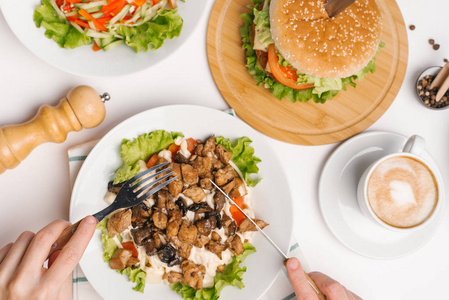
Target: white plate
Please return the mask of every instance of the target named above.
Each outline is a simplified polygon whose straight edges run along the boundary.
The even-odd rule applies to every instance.
[[[33,20],[33,15],[36,7],[41,4],[40,0],[17,1],[5,0],[0,0],[1,10],[8,24],[16,36],[30,51],[49,64],[64,71],[77,75],[95,77],[123,75],[141,71],[160,62],[176,51],[188,38],[193,31],[205,10],[206,0],[196,0],[178,1],[178,12],[184,21],[180,36],[172,39],[166,39],[163,46],[156,50],[141,51],[137,53],[130,47],[123,45],[108,51],[93,51],[91,45],[84,46],[73,49],[63,49],[54,41],[44,36],[45,28],[37,28]]]
[[[106,192],[108,181],[112,180],[116,169],[122,164],[119,155],[120,144],[123,138],[132,139],[141,134],[158,129],[183,132],[186,137],[205,139],[211,135],[222,136],[232,139],[247,135],[252,141],[256,156],[262,159],[259,172],[263,179],[252,191],[251,200],[256,217],[264,220],[270,224],[264,231],[287,253],[292,235],[292,199],[287,180],[276,155],[260,134],[238,119],[220,111],[199,106],[181,105],[174,105],[149,110],[136,115],[119,124],[103,137],[90,153],[81,168],[75,183],[71,199],[70,220],[74,222],[89,214],[93,214],[107,206],[103,198]],[[144,295],[132,290],[133,283],[128,282],[127,278],[110,269],[107,263],[103,263],[100,232],[97,230],[82,259],[80,265],[89,281],[101,296],[106,299],[182,299],[165,284],[147,284]],[[256,232],[254,242],[257,252],[249,256],[244,264],[248,268],[242,279],[246,287],[242,290],[232,287],[225,287],[221,299],[258,299],[267,291],[282,268],[282,258],[262,236]]]
[[[388,154],[401,151],[408,137],[394,133],[386,132],[367,132],[358,135],[346,141],[334,151],[328,160],[322,172],[319,184],[319,198],[321,210],[328,227],[338,240],[350,249],[364,256],[377,259],[392,259],[407,255],[423,246],[429,241],[440,222],[445,207],[441,207],[436,218],[426,226],[421,229],[409,233],[395,232],[382,227],[365,217],[362,213],[357,202],[356,191],[359,179],[366,168],[377,159]],[[436,164],[428,153],[424,152],[422,157],[438,171]],[[443,188],[441,173],[435,174],[442,190]],[[442,203],[444,206],[444,199],[440,199]],[[444,195],[443,189],[440,195]]]

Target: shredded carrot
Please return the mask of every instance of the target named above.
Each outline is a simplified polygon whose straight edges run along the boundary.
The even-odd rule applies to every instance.
[[[107,29],[104,25],[97,21],[97,19],[96,19],[85,10],[84,9],[80,9],[82,10],[79,10],[79,14],[88,20],[92,20],[96,28],[101,31],[107,31]]]
[[[79,19],[75,17],[67,17],[68,20],[73,22],[77,24],[82,27],[89,28],[90,28],[89,24],[85,21]]]

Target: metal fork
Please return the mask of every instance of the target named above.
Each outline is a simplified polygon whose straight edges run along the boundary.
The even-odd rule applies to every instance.
[[[99,222],[107,216],[118,209],[127,208],[138,204],[147,198],[160,190],[176,179],[176,176],[164,182],[163,181],[174,174],[176,173],[172,171],[166,174],[163,174],[172,169],[170,166],[149,176],[145,176],[151,172],[156,170],[169,164],[169,161],[150,168],[136,175],[124,183],[120,189],[113,203],[109,206],[93,215]],[[81,220],[70,226],[64,230],[56,241],[52,246],[48,257],[50,257],[52,253],[63,248],[75,232],[81,221]],[[155,181],[151,179],[156,178]]]

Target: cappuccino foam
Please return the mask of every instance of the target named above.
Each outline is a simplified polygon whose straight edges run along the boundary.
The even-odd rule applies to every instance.
[[[410,157],[404,156],[397,156],[388,159],[380,163],[372,173],[368,182],[367,193],[368,200],[373,211],[384,222],[392,226],[404,228],[411,227],[418,225],[425,221],[432,213],[438,201],[438,188],[436,180],[431,170],[421,162]]]

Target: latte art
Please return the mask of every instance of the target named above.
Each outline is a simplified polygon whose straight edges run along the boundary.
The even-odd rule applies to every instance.
[[[379,164],[373,172],[368,182],[367,193],[368,200],[371,207],[375,214],[384,222],[392,226],[404,228],[416,226],[424,222],[432,213],[438,201],[438,189],[436,180],[431,170],[421,162],[410,157],[404,156],[397,156],[388,159]]]

